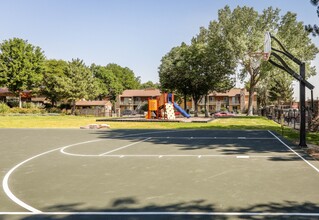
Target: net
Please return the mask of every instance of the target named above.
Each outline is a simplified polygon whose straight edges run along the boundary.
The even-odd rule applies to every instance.
[[[249,53],[246,57],[246,58],[249,62],[250,67],[255,70],[256,69],[260,67],[262,59],[263,60],[268,60],[269,56],[269,54],[264,52],[251,52],[253,53]]]

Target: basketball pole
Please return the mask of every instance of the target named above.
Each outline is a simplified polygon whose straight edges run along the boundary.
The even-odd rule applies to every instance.
[[[300,139],[299,146],[303,148],[307,147],[306,140],[306,110],[305,95],[306,97],[305,91],[305,87],[306,89],[305,83],[301,80],[299,81],[300,93],[300,115],[301,119],[300,124]],[[302,79],[305,79],[305,64],[303,61],[300,65],[300,75]]]
[[[269,62],[273,65],[285,71],[295,78],[295,79],[299,81],[299,89],[300,89],[299,93],[300,97],[299,96],[300,108],[300,139],[299,146],[303,148],[307,147],[306,140],[306,99],[305,101],[306,94],[306,90],[305,92],[306,87],[312,91],[315,87],[306,80],[306,73],[305,62],[303,62],[298,59],[286,50],[279,40],[270,34],[269,34],[271,39],[273,39],[278,43],[282,50],[283,51],[271,47],[272,52],[271,53],[282,65],[279,64],[275,62],[271,59],[269,59]],[[294,62],[298,65],[299,65],[299,74],[295,73],[278,54],[274,52],[277,52],[284,55]]]

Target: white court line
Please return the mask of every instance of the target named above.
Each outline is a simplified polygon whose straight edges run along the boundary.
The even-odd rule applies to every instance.
[[[5,176],[2,182],[3,189],[6,195],[14,202],[24,208],[32,212],[33,213],[41,213],[41,211],[27,204],[21,200],[16,197],[11,191],[9,187],[9,178],[12,173],[18,168],[24,164],[36,158],[55,151],[59,150],[61,148],[55,148],[57,149],[50,150],[34,156],[23,161],[18,164],[8,171]],[[81,142],[76,144],[68,145],[69,146],[74,146],[82,144],[96,142],[101,140],[90,140],[92,141]]]
[[[160,136],[151,137],[154,139],[170,139],[174,140],[175,139],[198,140],[216,140],[220,139],[222,140],[226,139],[233,140],[275,140],[277,139],[273,137],[267,138],[249,137],[168,137]],[[141,138],[147,138],[145,137],[138,137]]]
[[[237,159],[249,159],[250,157],[251,156],[243,155],[239,155],[241,156],[236,156]]]
[[[26,163],[34,159],[39,157],[53,152],[62,149],[70,147],[84,144],[89,143],[97,142],[101,141],[105,141],[105,139],[101,139],[95,140],[97,139],[94,140],[81,142],[61,147],[38,154],[23,161],[18,164],[9,170],[4,177],[3,181],[2,182],[2,186],[5,193],[13,202],[31,212],[34,214],[38,213],[42,213],[41,211],[27,204],[15,196],[10,189],[9,184],[9,179],[12,173],[17,169]],[[121,138],[130,137],[134,136],[147,134],[162,133],[178,132],[182,132],[185,130],[174,130],[172,131],[165,131],[149,132],[145,132],[141,133],[118,136],[117,137],[117,138]]]
[[[126,148],[140,143],[148,140],[152,138],[150,137],[148,138],[147,138],[143,140],[136,142],[120,147],[104,153],[103,153],[98,156],[104,156],[117,151],[121,150]]]
[[[46,215],[89,215],[122,216],[132,216],[136,215],[145,216],[155,215],[160,216],[168,215],[175,216],[179,216],[183,215],[190,216],[196,216],[200,215],[207,216],[289,216],[312,217],[318,217],[319,213],[312,213],[290,212],[236,212],[44,212],[40,213],[20,212],[0,212],[0,215],[33,215],[37,216]]]
[[[139,143],[144,141],[148,139],[151,139],[149,138],[145,138],[147,139],[137,142],[135,142],[135,143],[124,146],[111,151],[97,155],[98,154],[80,154],[70,153],[66,151],[66,149],[71,147],[73,146],[66,146],[60,149],[60,152],[63,154],[71,156],[84,157],[94,157],[103,156],[116,151]],[[106,141],[106,140],[102,140],[105,141]],[[108,140],[110,139],[106,139]]]
[[[105,141],[105,139],[101,139],[95,140],[97,139],[89,141],[81,142],[61,147],[38,154],[23,161],[18,164],[8,171],[5,176],[2,182],[2,185],[5,193],[13,202],[31,212],[32,213],[24,212],[18,212],[15,214],[21,213],[30,214],[50,214],[49,212],[43,212],[27,204],[15,196],[11,191],[8,184],[9,180],[10,177],[13,172],[26,163],[34,159],[53,152],[64,148],[90,143],[101,141]],[[118,136],[115,138],[122,138],[135,136],[147,134],[164,133],[182,132],[189,131],[193,131],[191,130],[175,130],[171,131],[164,131],[146,132],[133,134]],[[82,212],[78,212],[78,215],[82,215],[86,213],[85,212],[81,213]],[[76,211],[73,213],[69,213],[72,214],[77,215]],[[103,214],[112,214],[110,213],[104,212],[106,213],[100,213]],[[6,212],[1,212],[0,214],[3,213],[8,213]],[[54,214],[60,214],[56,212],[57,213],[51,213]],[[61,214],[67,214],[62,212],[61,212]],[[130,214],[136,214],[136,212],[132,213]],[[96,214],[95,211],[94,213],[90,213],[92,214]],[[123,215],[123,212],[119,214]],[[104,155],[107,156],[111,156],[109,155]],[[159,214],[161,213],[156,213]]]
[[[269,133],[271,134],[286,147],[300,158],[305,162],[316,171],[319,173],[319,169],[312,164],[307,160],[304,158],[294,150],[286,144],[278,137],[275,134],[268,130]]]
[[[103,157],[156,157],[160,158],[165,157],[196,157],[200,158],[209,157],[221,157],[226,158],[224,157],[233,158],[240,158],[238,159],[245,158],[274,158],[272,157],[279,158],[286,158],[284,157],[291,158],[288,156],[275,156],[263,155],[265,156],[259,155],[222,155],[218,154],[214,155],[192,154],[185,154],[177,155],[179,154],[173,155],[162,155],[164,154],[158,155],[155,154],[153,155],[142,154],[138,155],[126,155],[120,154],[122,155],[103,155]]]

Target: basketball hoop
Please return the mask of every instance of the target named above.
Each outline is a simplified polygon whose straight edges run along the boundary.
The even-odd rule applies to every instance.
[[[257,51],[259,52],[251,52],[246,56],[246,60],[249,60],[249,64],[251,68],[255,70],[256,69],[260,66],[262,60],[267,61],[269,60],[271,53],[271,36],[269,32],[266,32],[264,38],[264,50],[263,52]]]
[[[271,54],[271,36],[269,32],[266,32],[264,38],[264,60],[267,61],[268,61]]]
[[[246,56],[246,60],[250,61],[249,62],[250,67],[255,70],[256,69],[261,65],[261,62],[262,60],[267,61],[269,58],[269,54],[264,52],[252,52],[247,55]]]

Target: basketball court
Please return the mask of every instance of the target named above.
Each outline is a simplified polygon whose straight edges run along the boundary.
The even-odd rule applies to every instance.
[[[89,130],[67,129],[0,129],[2,159],[0,163],[1,169],[2,188],[0,192],[0,219],[153,219],[297,219],[319,219],[319,162],[310,158],[272,131],[262,130],[241,131],[237,130]]]

